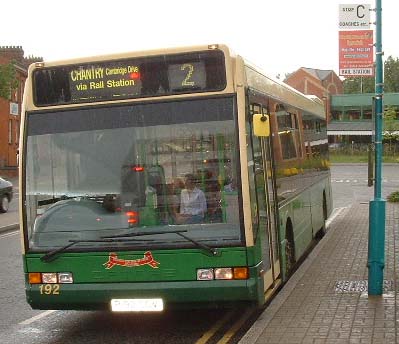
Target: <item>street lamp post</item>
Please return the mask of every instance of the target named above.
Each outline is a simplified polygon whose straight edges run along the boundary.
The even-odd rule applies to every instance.
[[[383,89],[382,38],[382,15],[381,0],[376,0],[376,76],[375,87],[376,91],[375,102],[375,175],[374,198],[370,203],[369,212],[369,233],[368,256],[368,267],[369,271],[368,280],[368,295],[382,295],[383,289],[383,274],[385,262],[385,214],[386,202],[381,196],[382,170],[382,128],[383,106]]]
[[[363,77],[361,76],[357,78],[359,78],[360,79],[355,78],[357,79],[346,79],[345,82],[349,82],[354,83],[355,87],[357,87],[358,86],[357,84],[357,80],[359,80],[359,87],[360,94],[363,94],[364,85],[363,84]]]

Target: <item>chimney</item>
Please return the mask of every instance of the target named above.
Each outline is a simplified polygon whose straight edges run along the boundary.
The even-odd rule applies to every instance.
[[[24,57],[24,52],[22,48],[22,46],[0,46],[0,58],[9,62],[9,61],[14,60],[18,62],[23,63]]]

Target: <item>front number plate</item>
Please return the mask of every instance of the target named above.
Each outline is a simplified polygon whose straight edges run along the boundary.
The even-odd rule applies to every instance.
[[[159,298],[155,299],[111,299],[111,310],[114,312],[142,312],[140,311],[157,312],[162,311],[164,308],[163,300]]]

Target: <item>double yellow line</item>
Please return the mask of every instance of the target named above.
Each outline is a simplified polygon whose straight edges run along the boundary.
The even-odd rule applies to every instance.
[[[243,315],[237,319],[223,336],[216,344],[227,344],[229,341],[236,333],[254,312],[254,308],[247,308]],[[220,319],[206,332],[202,336],[199,340],[194,343],[197,344],[206,344],[228,321],[232,319],[235,313],[235,310],[231,310],[225,314],[225,316]]]

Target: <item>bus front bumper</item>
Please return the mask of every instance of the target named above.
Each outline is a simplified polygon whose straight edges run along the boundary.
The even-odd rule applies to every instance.
[[[252,303],[259,304],[263,295],[263,289],[255,279],[246,280],[201,281],[179,282],[126,283],[102,283],[43,285],[27,285],[26,294],[27,300],[33,309],[83,310],[111,310],[111,299],[145,299],[162,298],[165,309],[184,308],[225,307],[243,303]]]

